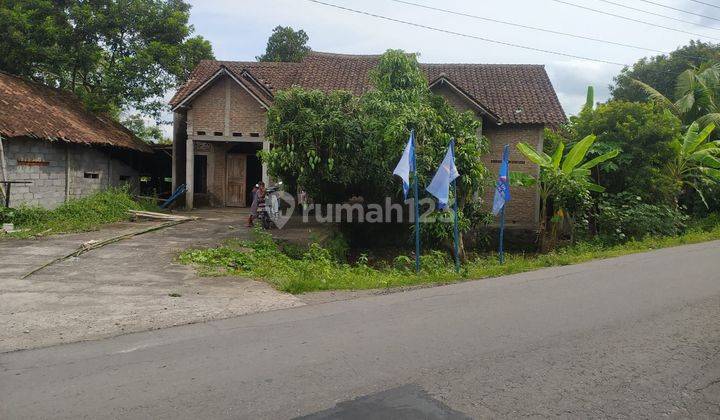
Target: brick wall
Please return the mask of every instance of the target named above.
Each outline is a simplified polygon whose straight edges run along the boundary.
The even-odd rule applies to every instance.
[[[110,186],[117,186],[127,183],[136,191],[139,181],[137,171],[126,163],[111,156],[109,151],[85,146],[43,140],[22,138],[3,139],[9,180],[31,181],[31,184],[16,184],[11,187],[11,206],[16,207],[20,205],[36,205],[52,209],[66,201],[66,177],[70,180],[69,198],[80,198]],[[68,156],[71,170],[66,171]]]
[[[254,98],[243,89],[235,83],[230,92],[230,106],[229,115],[230,135],[233,133],[241,133],[245,136],[250,136],[250,133],[259,133],[260,137],[265,137],[267,119],[265,108]]]
[[[197,131],[204,131],[208,135],[213,135],[214,132],[224,132],[225,122],[226,83],[230,83],[230,79],[225,77],[218,80],[210,86],[201,94],[194,99],[191,106],[187,114],[187,129],[188,135],[197,135]]]
[[[499,126],[489,121],[484,121],[481,133],[487,137],[490,143],[490,152],[482,157],[482,161],[491,172],[493,179],[497,176],[499,164],[492,161],[501,159],[504,145],[510,144],[510,160],[516,162],[511,162],[511,171],[525,172],[534,175],[538,174],[538,167],[523,156],[516,148],[517,143],[524,142],[534,145],[541,145],[543,125],[503,125]],[[532,229],[536,228],[538,221],[538,196],[536,187],[526,188],[513,187],[512,192],[512,201],[506,206],[506,223],[509,227],[528,228]],[[467,100],[445,85],[438,85],[433,88],[433,92],[444,97],[454,108],[460,111],[471,111],[479,118],[483,118]],[[494,193],[493,184],[487,188],[482,199],[488,209],[491,207]]]
[[[487,137],[490,143],[490,152],[482,158],[483,162],[490,171],[493,179],[497,176],[500,164],[492,160],[501,161],[504,144],[510,144],[510,172],[524,172],[536,176],[539,170],[537,165],[526,159],[518,150],[516,146],[519,142],[525,142],[532,145],[540,145],[542,140],[543,127],[535,125],[505,125],[499,126],[487,124],[484,128],[483,134]],[[538,222],[539,198],[536,186],[524,188],[514,187],[511,190],[512,198],[506,209],[506,224],[511,227],[536,229]],[[495,190],[490,186],[486,191],[483,199],[487,206],[491,207]]]
[[[244,137],[248,137],[254,132],[264,137],[266,124],[266,113],[261,104],[236,82],[228,77],[222,77],[200,94],[193,100],[187,113],[187,135],[196,135],[200,131],[204,132],[209,135],[219,132],[226,136],[233,136],[233,133],[240,133]]]

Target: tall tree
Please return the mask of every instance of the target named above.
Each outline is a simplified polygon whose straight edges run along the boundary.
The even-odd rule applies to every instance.
[[[109,113],[117,118],[122,109],[136,109],[147,115],[157,116],[163,105],[162,98],[166,91],[181,83],[200,59],[213,57],[210,43],[199,36],[192,37],[193,27],[188,24],[190,5],[182,0],[5,0],[0,3],[0,69],[34,79],[50,85],[75,92],[92,111]]]
[[[672,97],[674,92],[676,79],[684,71],[692,67],[699,67],[702,63],[720,61],[720,44],[707,43],[700,41],[692,41],[688,44],[666,55],[660,55],[639,60],[631,67],[624,68],[619,75],[615,77],[614,84],[610,86],[611,94],[613,99],[629,101],[642,101],[646,100],[646,95],[640,87],[633,83],[633,79],[639,80],[653,87],[666,97]]]
[[[398,50],[388,50],[369,76],[374,88],[358,98],[345,91],[325,92],[297,87],[277,93],[273,106],[268,112],[268,136],[273,147],[261,155],[271,175],[287,183],[301,185],[317,204],[344,202],[354,196],[362,196],[365,203],[384,203],[387,196],[401,202],[401,184],[392,181],[392,171],[403,152],[412,128],[416,133],[417,163],[420,185],[427,185],[445,154],[451,138],[456,140],[455,158],[460,174],[457,187],[460,211],[461,231],[470,226],[465,215],[471,214],[471,197],[481,191],[489,175],[479,156],[487,151],[487,140],[478,136],[479,122],[471,112],[457,112],[443,97],[433,94],[415,56]],[[427,242],[438,244],[452,237],[452,224],[438,221],[433,228],[426,225],[424,232],[434,234],[433,240]],[[363,225],[363,236],[367,237],[372,225]],[[392,236],[382,227],[383,238]],[[406,234],[405,228],[401,226],[401,236]]]
[[[276,62],[300,62],[307,54],[311,50],[307,43],[309,38],[306,32],[301,29],[296,31],[291,27],[278,26],[274,28],[272,33],[268,40],[265,54],[256,57],[257,61]]]
[[[608,193],[615,194],[625,191],[641,197],[646,203],[657,204],[672,204],[675,188],[669,179],[666,164],[676,156],[670,144],[681,136],[681,121],[669,111],[654,103],[644,102],[608,101],[590,112],[582,112],[576,117],[572,117],[569,128],[571,132],[570,145],[592,133],[598,137],[587,155],[592,158],[618,148],[623,152],[616,158],[604,163],[593,169],[593,179],[606,188]]]

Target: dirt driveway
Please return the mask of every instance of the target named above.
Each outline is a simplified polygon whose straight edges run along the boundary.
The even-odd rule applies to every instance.
[[[230,317],[255,312],[299,306],[305,304],[294,296],[276,291],[265,283],[234,277],[201,278],[193,268],[176,263],[174,259],[179,251],[192,247],[212,246],[228,238],[249,238],[249,231],[244,226],[245,215],[233,209],[196,210],[193,214],[201,219],[118,242],[51,266],[23,280],[19,276],[57,257],[71,252],[84,242],[108,238],[121,233],[138,230],[158,222],[128,222],[112,225],[95,232],[63,235],[35,240],[0,240],[0,352],[106,337],[126,333]],[[308,235],[307,229],[287,228],[273,233],[277,235],[296,238]]]

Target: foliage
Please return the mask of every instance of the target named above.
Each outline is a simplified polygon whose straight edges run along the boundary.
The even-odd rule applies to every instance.
[[[517,147],[522,154],[540,167],[539,186],[540,204],[540,229],[541,249],[545,251],[546,218],[551,200],[555,210],[554,218],[567,218],[574,229],[574,217],[582,215],[589,206],[589,191],[603,192],[604,188],[592,182],[590,177],[592,168],[619,155],[619,150],[615,149],[607,152],[588,161],[584,161],[587,153],[597,138],[593,135],[588,135],[573,146],[568,152],[564,154],[565,144],[560,142],[551,156],[543,152],[538,152],[531,146],[525,143],[519,143]]]
[[[157,116],[164,105],[163,96],[167,90],[184,81],[193,67],[202,59],[213,57],[210,43],[199,36],[191,37],[194,28],[188,24],[190,5],[183,0],[103,0],[93,1],[71,0],[7,0],[0,3],[0,69],[37,80],[53,86],[74,92],[82,99],[91,111],[109,113],[117,118],[121,110],[134,108],[148,115]]]
[[[709,206],[702,192],[710,186],[717,186],[720,181],[720,141],[708,141],[710,135],[715,128],[714,123],[709,123],[701,132],[697,122],[690,125],[681,141],[677,139],[671,144],[677,156],[669,165],[671,177],[678,187],[678,193],[692,189],[698,194],[706,206]]]
[[[631,240],[623,244],[609,245],[599,241],[583,243],[557,249],[547,254],[533,255],[506,253],[506,264],[500,264],[496,255],[479,256],[467,262],[460,273],[456,273],[446,253],[434,252],[422,256],[422,272],[414,273],[414,259],[404,255],[398,256],[387,266],[369,267],[363,258],[355,266],[334,260],[330,252],[315,243],[302,257],[294,258],[283,253],[277,245],[273,244],[267,233],[260,232],[264,239],[243,243],[241,247],[227,245],[217,248],[188,250],[178,255],[181,263],[197,265],[206,275],[233,275],[263,279],[281,290],[295,294],[321,290],[354,290],[445,283],[511,274],[553,266],[573,264],[595,259],[613,257],[677,245],[720,239],[720,218],[714,216],[699,224],[680,236],[646,237],[641,240]]]
[[[96,229],[101,225],[128,219],[128,210],[156,210],[156,205],[146,202],[140,202],[133,199],[126,187],[104,190],[83,198],[69,200],[52,211],[39,207],[22,207],[9,209],[3,208],[0,212],[0,223],[12,223],[21,231],[12,235],[16,237],[26,237],[30,236],[92,230]]]
[[[664,95],[650,85],[638,80],[633,81],[644,90],[650,99],[671,111],[687,125],[696,120],[700,122],[703,127],[710,122],[720,123],[720,108],[717,103],[720,98],[720,63],[706,63],[698,67],[693,67],[686,70],[677,77],[676,86],[674,94],[675,101],[670,100],[670,96]]]
[[[700,41],[690,41],[690,43],[670,53],[642,59],[637,62],[631,67],[627,67],[614,79],[614,83],[611,87],[612,100],[635,101],[644,101],[648,95],[632,80],[639,80],[653,87],[664,96],[671,97],[675,89],[676,79],[681,73],[692,67],[698,67],[703,63],[720,61],[720,48],[717,44],[707,43]]]
[[[294,88],[277,94],[274,105],[268,112],[268,134],[273,146],[270,151],[262,154],[271,175],[288,182],[300,184],[317,203],[341,203],[353,196],[362,196],[366,203],[382,203],[385,197],[400,198],[401,183],[390,181],[392,171],[405,146],[411,128],[416,130],[418,164],[420,185],[427,184],[445,153],[451,137],[456,138],[456,163],[461,174],[458,187],[461,205],[474,193],[480,190],[488,172],[479,160],[480,156],[487,148],[487,142],[476,135],[480,124],[471,113],[458,113],[442,98],[432,94],[414,56],[403,52],[390,50],[384,54],[377,69],[370,73],[374,89],[358,98],[342,91],[327,93]]]
[[[311,50],[307,43],[309,38],[306,32],[301,29],[296,31],[291,27],[278,26],[274,28],[272,33],[268,40],[266,51],[263,55],[256,57],[257,61],[274,62],[300,62]]]
[[[593,133],[597,138],[587,155],[595,157],[616,149],[623,151],[616,158],[598,165],[593,174],[594,181],[604,187],[608,193],[618,193],[626,191],[639,196],[647,203],[670,204],[674,197],[675,187],[670,180],[666,163],[672,160],[675,155],[670,144],[681,135],[681,123],[675,116],[660,106],[650,103],[611,101],[600,105],[591,112],[582,112],[577,116],[571,118],[571,123],[568,129],[571,144],[577,139],[581,139]]]
[[[602,240],[611,243],[623,242],[633,239],[639,240],[649,236],[673,236],[682,233],[685,228],[688,217],[672,206],[647,204],[640,197],[628,192],[624,192],[616,195],[604,194],[598,202],[596,220],[599,234]]]
[[[140,114],[134,114],[123,120],[122,125],[134,133],[139,138],[149,143],[166,144],[170,144],[172,143],[171,139],[167,138],[157,124],[148,126]]]

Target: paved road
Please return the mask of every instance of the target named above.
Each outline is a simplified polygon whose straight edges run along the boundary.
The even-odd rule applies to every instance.
[[[388,418],[437,418],[546,416],[655,418],[660,417],[720,417],[720,241],[481,281],[249,315],[237,318],[122,336],[105,340],[0,354],[0,418],[290,418],[296,416],[362,418],[372,411]]]

